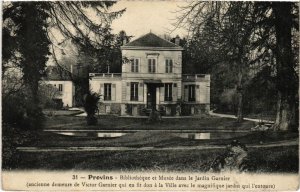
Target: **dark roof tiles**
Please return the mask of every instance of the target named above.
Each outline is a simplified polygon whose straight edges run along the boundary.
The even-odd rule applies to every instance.
[[[124,45],[124,47],[156,47],[173,48],[180,48],[179,46],[166,40],[161,38],[151,32],[135,40]]]

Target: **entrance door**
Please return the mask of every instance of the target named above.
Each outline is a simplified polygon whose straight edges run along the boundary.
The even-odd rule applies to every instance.
[[[152,84],[148,84],[147,87],[147,108],[154,109],[155,109],[156,105],[156,86]]]

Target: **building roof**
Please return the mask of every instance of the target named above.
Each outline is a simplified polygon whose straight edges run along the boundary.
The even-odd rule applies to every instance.
[[[46,78],[45,76],[44,80],[61,81],[70,81],[72,80],[72,76],[71,72],[68,71],[68,70],[58,66],[48,66],[46,70]]]
[[[177,49],[182,50],[182,48],[181,47],[158,36],[150,32],[133,41],[128,43],[123,46],[122,45],[122,49],[141,48],[141,47],[154,48],[162,48],[173,49]]]

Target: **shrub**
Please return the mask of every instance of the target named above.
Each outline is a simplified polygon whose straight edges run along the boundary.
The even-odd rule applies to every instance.
[[[92,93],[89,91],[84,97],[84,107],[85,111],[87,114],[86,120],[88,125],[96,125],[97,123],[97,117],[96,119],[95,115],[98,110],[98,103],[100,99],[100,95],[99,95],[96,93]]]

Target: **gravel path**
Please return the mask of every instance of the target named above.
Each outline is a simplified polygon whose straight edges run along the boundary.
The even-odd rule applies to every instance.
[[[79,151],[77,152],[84,151],[158,151],[179,150],[195,150],[216,149],[221,149],[226,147],[226,146],[204,145],[200,146],[189,146],[167,147],[19,147],[16,149],[22,152],[51,152],[66,151],[70,152]],[[274,143],[249,145],[248,144],[247,148],[265,148],[269,147],[290,146],[294,146],[299,145],[299,140],[297,139],[293,139],[295,140],[287,141],[283,141]]]

